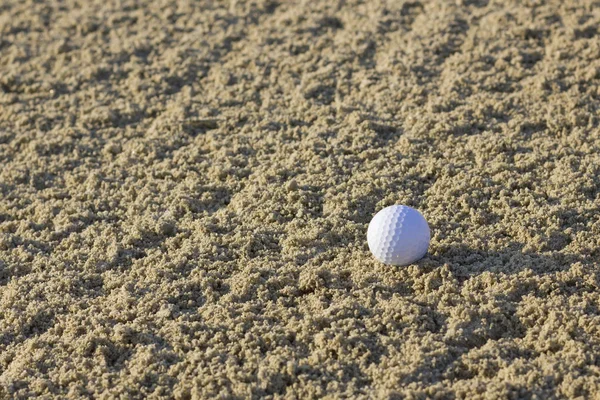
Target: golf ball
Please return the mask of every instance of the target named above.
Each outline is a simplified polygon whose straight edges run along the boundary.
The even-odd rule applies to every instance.
[[[430,240],[430,232],[428,224],[420,212],[413,208],[402,205],[393,205],[380,210],[369,223],[367,235],[368,246],[374,257],[385,264],[401,266],[412,264],[423,257],[427,252]]]

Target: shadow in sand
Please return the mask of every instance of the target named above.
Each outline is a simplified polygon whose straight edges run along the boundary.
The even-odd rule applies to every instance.
[[[553,251],[540,253],[524,250],[524,245],[520,243],[512,243],[507,248],[500,250],[478,249],[463,245],[455,245],[436,249],[425,257],[423,265],[426,269],[439,267],[441,265],[448,264],[457,278],[463,280],[487,272],[507,274],[515,274],[525,270],[530,270],[539,275],[568,270],[573,263],[587,263],[592,262],[591,256]]]

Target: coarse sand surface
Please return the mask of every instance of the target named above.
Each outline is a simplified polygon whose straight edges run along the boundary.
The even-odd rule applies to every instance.
[[[0,0],[0,398],[137,399],[355,398],[374,399],[600,399],[600,0],[361,0],[282,1]],[[367,224],[377,211],[391,204],[405,204],[419,209],[430,223],[432,238],[428,256],[408,268],[384,266],[369,253],[366,241]]]

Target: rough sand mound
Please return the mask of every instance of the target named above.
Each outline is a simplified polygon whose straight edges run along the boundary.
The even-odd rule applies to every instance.
[[[591,0],[333,1],[31,1],[3,0],[0,9],[0,397],[96,398],[344,398],[590,398],[600,392],[600,198],[600,88],[600,3]],[[408,268],[387,267],[375,261],[366,248],[366,227],[372,215],[384,206],[402,203],[420,209],[433,229],[429,256]]]

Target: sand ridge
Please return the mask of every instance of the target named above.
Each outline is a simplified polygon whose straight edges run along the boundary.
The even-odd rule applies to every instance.
[[[359,1],[60,1],[6,0],[0,8],[0,398],[324,398],[592,398],[599,394],[599,204],[600,7],[597,1],[501,1],[497,0]],[[429,221],[432,237],[429,256],[409,268],[385,267],[370,255],[366,241],[367,224],[376,211],[393,203],[417,207]]]

